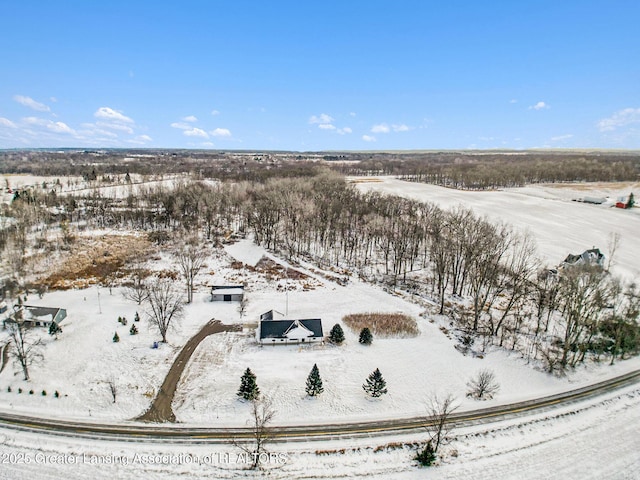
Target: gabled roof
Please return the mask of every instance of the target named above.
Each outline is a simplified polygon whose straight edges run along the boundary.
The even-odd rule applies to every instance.
[[[262,320],[260,323],[260,339],[269,338],[287,338],[287,334],[291,333],[291,334],[295,333],[296,337],[300,338],[299,334],[306,330],[309,332],[308,337],[322,337],[323,333],[321,319],[303,319],[301,320]]]

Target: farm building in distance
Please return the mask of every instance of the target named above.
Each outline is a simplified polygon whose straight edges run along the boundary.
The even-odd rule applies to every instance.
[[[588,250],[579,255],[570,254],[566,257],[561,266],[588,265],[597,265],[603,267],[605,257],[597,247],[592,249]]]
[[[242,301],[244,296],[244,285],[224,285],[222,286],[213,286],[211,289],[211,301],[238,302]]]
[[[264,345],[312,343],[322,342],[324,338],[321,319],[278,320],[273,320],[273,311],[269,311],[261,315],[257,333],[257,339],[260,344]]]

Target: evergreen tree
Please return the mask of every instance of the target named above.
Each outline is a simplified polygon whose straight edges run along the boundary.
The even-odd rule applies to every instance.
[[[339,324],[335,324],[332,328],[329,335],[329,341],[335,344],[340,344],[344,341],[345,337],[344,336],[344,332],[342,328]]]
[[[313,397],[318,395],[323,392],[323,385],[322,380],[320,376],[319,370],[315,363],[306,381],[306,392],[309,396]]]
[[[258,398],[260,394],[260,392],[256,382],[256,376],[251,371],[248,367],[241,378],[241,384],[236,396],[239,396],[246,400],[254,400]]]
[[[137,311],[136,312],[134,318],[135,323],[140,321],[140,317]]]
[[[386,382],[383,378],[378,368],[370,374],[365,383],[361,386],[368,394],[375,398],[387,393]]]
[[[62,330],[56,322],[52,322],[50,325],[49,330],[49,335],[53,336],[57,339],[58,334],[63,332],[62,331]]]
[[[625,206],[626,209],[631,208],[634,206],[635,202],[633,193],[630,193],[628,200]]]
[[[136,335],[138,332],[138,330],[135,324],[132,324],[130,329],[129,331],[130,335]]]
[[[359,338],[359,343],[363,344],[364,345],[369,345],[372,343],[373,337],[371,332],[369,328],[365,327],[361,330]]]
[[[426,445],[425,448],[419,451],[414,458],[423,466],[431,466],[435,462],[436,458],[436,454],[431,442],[430,440]]]
[[[120,341],[119,335],[116,333],[118,332],[114,333],[113,339],[112,339],[114,343],[116,343]]]

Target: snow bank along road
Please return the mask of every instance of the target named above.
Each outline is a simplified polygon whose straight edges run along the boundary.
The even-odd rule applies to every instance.
[[[188,427],[130,424],[103,424],[63,421],[0,413],[0,426],[11,429],[52,434],[108,440],[152,442],[193,443],[228,443],[230,439],[250,439],[253,435],[250,428],[222,428]],[[515,417],[525,412],[531,413],[544,411],[590,398],[636,383],[640,380],[640,369],[632,372],[589,386],[546,397],[495,407],[455,413],[450,417],[450,421],[457,425],[483,424]],[[428,416],[354,423],[333,424],[306,426],[308,425],[273,427],[275,441],[286,442],[300,440],[325,440],[335,438],[391,434],[421,429],[430,423]]]

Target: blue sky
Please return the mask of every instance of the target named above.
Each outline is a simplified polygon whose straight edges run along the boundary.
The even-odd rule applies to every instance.
[[[317,150],[592,148],[639,149],[640,143],[640,2],[635,0],[445,1],[310,1],[141,1],[1,0],[0,5],[0,148],[55,147],[116,147]]]

